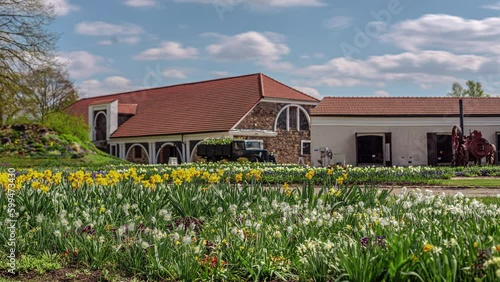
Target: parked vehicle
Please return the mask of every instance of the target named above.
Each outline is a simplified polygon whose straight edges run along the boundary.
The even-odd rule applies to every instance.
[[[248,159],[251,162],[276,162],[274,155],[269,153],[269,151],[262,148],[262,143],[257,141],[245,140],[235,140],[228,144],[202,144],[198,145],[198,155],[205,158],[209,161],[219,161],[225,159],[232,161],[237,161],[238,159],[243,157]]]

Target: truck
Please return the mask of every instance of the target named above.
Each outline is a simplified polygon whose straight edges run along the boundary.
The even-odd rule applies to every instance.
[[[253,140],[234,140],[227,144],[203,144],[198,145],[198,156],[205,158],[209,161],[215,162],[225,159],[232,161],[236,161],[240,158],[245,157],[251,162],[271,162],[276,163],[274,155],[267,150],[263,149],[261,142]]]

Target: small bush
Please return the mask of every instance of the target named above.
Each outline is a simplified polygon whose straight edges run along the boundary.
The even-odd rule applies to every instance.
[[[237,159],[237,162],[240,163],[248,163],[249,161],[249,159],[245,157],[241,157]]]
[[[72,136],[77,138],[78,142],[84,142],[82,143],[90,142],[89,135],[89,129],[83,118],[71,115],[61,112],[56,112],[48,115],[44,120],[43,125],[48,127],[62,135],[67,135]]]

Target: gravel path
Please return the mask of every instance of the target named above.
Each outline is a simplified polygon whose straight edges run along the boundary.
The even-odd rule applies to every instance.
[[[500,196],[500,188],[472,188],[454,187],[432,186],[420,186],[418,187],[408,186],[406,187],[408,190],[415,189],[421,189],[422,191],[429,190],[433,191],[435,195],[443,192],[448,195],[454,195],[461,192],[464,196],[471,197],[493,197]],[[381,187],[381,189],[393,189],[392,192],[394,194],[399,194],[402,188],[403,187]]]
[[[434,192],[434,194],[439,194],[443,192],[448,195],[454,195],[458,193],[462,193],[465,197],[500,197],[500,188],[468,188],[460,187],[438,186],[405,186],[409,190],[415,189],[419,189],[423,192],[426,190],[430,190]],[[392,188],[392,194],[396,195],[400,193],[403,187],[403,186],[383,186],[379,188],[388,190]],[[321,188],[317,187],[315,192],[319,192]]]

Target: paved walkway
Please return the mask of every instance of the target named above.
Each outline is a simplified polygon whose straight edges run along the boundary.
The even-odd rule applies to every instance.
[[[471,197],[495,197],[500,195],[500,188],[468,188],[460,187],[438,186],[404,186],[409,190],[415,189],[419,189],[423,192],[426,190],[430,190],[434,192],[434,194],[439,194],[443,192],[448,195],[454,195],[461,192],[464,196]],[[382,189],[388,190],[392,189],[392,194],[396,194],[396,195],[400,193],[403,186],[382,186],[379,188]],[[315,192],[319,192],[321,188],[317,187]]]

